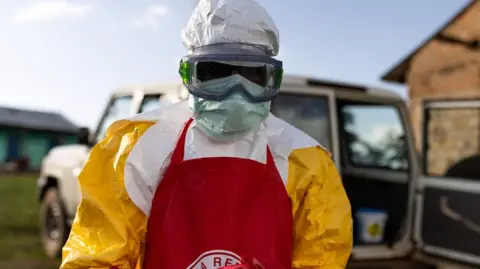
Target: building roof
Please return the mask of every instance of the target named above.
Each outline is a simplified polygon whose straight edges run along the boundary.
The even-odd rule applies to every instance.
[[[410,64],[414,56],[428,44],[432,41],[435,40],[446,43],[462,45],[476,50],[480,49],[479,41],[478,39],[468,40],[460,36],[461,32],[465,29],[455,29],[452,25],[476,5],[480,9],[480,1],[476,0],[472,0],[463,8],[436,31],[422,42],[419,46],[414,49],[399,62],[389,69],[381,78],[382,80],[391,82],[402,83],[402,84],[406,82],[406,76],[410,67]],[[478,27],[478,21],[474,17],[469,23],[474,27]]]
[[[0,126],[5,126],[38,130],[52,131],[57,132],[71,133],[75,133],[78,131],[78,127],[60,114],[52,112],[46,112],[27,110],[14,108],[4,107],[0,107]]]

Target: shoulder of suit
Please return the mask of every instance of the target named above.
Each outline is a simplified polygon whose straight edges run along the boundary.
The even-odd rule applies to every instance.
[[[323,151],[330,155],[329,151],[313,138],[299,129],[279,118],[270,113],[265,122],[268,137],[270,146],[275,148],[272,150],[276,150],[289,155],[292,151],[305,148],[310,148],[315,147],[319,148]]]

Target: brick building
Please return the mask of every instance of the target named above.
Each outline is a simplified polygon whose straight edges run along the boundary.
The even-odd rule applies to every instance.
[[[396,83],[407,84],[409,89],[409,107],[414,128],[417,147],[422,153],[424,160],[424,167],[430,175],[441,176],[447,176],[451,169],[468,159],[476,157],[477,166],[480,165],[480,23],[480,0],[473,0],[437,31],[384,75],[383,80]],[[471,173],[476,173],[480,178],[480,172],[474,172],[470,166]]]

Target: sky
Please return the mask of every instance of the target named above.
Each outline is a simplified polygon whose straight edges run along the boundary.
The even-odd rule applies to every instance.
[[[186,54],[180,35],[181,29],[190,16],[195,4],[193,0],[0,0],[0,105],[15,107],[59,112],[78,125],[94,128],[112,91],[121,86],[132,84],[171,82],[179,79],[177,73],[179,59]],[[406,87],[380,82],[381,75],[418,45],[466,4],[469,0],[399,0],[395,1],[367,0],[300,0],[258,0],[269,12],[280,31],[280,54],[278,58],[284,61],[285,73],[351,82],[386,88],[406,97]]]

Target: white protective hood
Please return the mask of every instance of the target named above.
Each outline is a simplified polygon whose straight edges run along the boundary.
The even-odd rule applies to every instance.
[[[189,51],[202,46],[223,43],[239,43],[250,44],[262,47],[272,56],[276,56],[279,51],[279,32],[275,24],[270,16],[262,6],[254,0],[200,0],[191,17],[187,24],[182,30],[182,37],[184,45]]]

